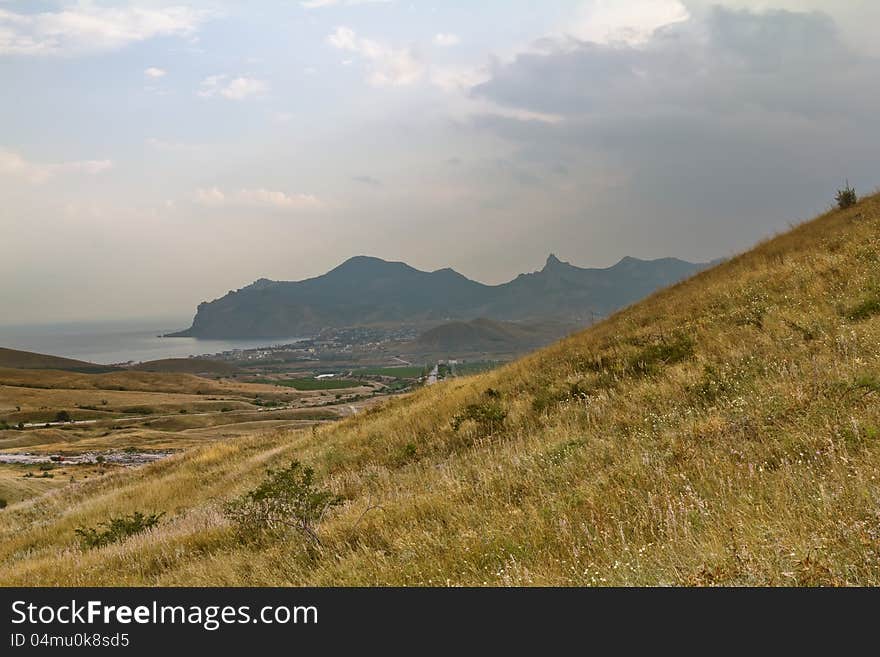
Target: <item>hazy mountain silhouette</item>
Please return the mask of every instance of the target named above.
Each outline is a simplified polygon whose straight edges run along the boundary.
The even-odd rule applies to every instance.
[[[654,291],[683,279],[708,266],[670,258],[649,261],[628,257],[611,267],[603,269],[585,269],[563,262],[551,255],[541,271],[520,275],[512,281],[499,285],[487,285],[471,280],[449,268],[428,272],[418,270],[404,263],[363,256],[353,257],[324,275],[297,282],[285,282],[263,279],[214,301],[200,304],[191,328],[174,335],[207,338],[259,338],[305,336],[325,328],[382,323],[400,323],[475,319],[514,320],[552,319],[565,321],[586,322],[606,315],[646,296]]]

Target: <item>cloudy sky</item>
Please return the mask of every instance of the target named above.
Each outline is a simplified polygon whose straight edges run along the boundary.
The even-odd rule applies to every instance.
[[[219,0],[0,0],[0,235],[0,324],[104,318],[191,316],[197,304],[262,277],[293,280],[322,273],[353,254],[370,254],[428,269],[452,266],[467,276],[493,284],[541,267],[548,252],[582,266],[609,266],[625,255],[706,260],[731,254],[792,223],[823,211],[846,176],[862,192],[880,185],[880,42],[872,31],[880,21],[880,3],[873,0],[447,0],[254,0],[248,3]]]

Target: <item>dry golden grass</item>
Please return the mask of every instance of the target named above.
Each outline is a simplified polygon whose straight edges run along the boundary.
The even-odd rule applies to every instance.
[[[880,314],[880,198],[874,197],[847,211],[831,213],[762,244],[750,252],[635,305],[595,327],[495,372],[434,386],[334,425],[306,431],[281,431],[215,443],[152,465],[55,491],[0,511],[0,584],[81,585],[390,585],[552,585],[796,585],[880,585]],[[295,458],[314,465],[324,484],[349,500],[318,527],[324,547],[308,550],[299,536],[257,547],[239,543],[221,513],[222,502],[260,481],[265,469]],[[137,510],[168,512],[160,528],[105,548],[83,552],[75,541],[74,528]]]
[[[109,373],[94,374],[55,370],[18,369],[0,368],[0,385],[30,388],[74,389],[85,390],[134,391],[191,394],[227,394],[231,392],[246,394],[277,393],[277,387],[259,384],[244,383],[228,379],[222,380],[209,379],[186,373],[145,372],[129,370]]]
[[[0,464],[0,499],[6,500],[10,504],[16,503],[68,485],[72,477],[78,481],[98,477],[110,466],[84,465],[75,467],[59,465],[49,472],[49,476],[43,476],[44,472],[36,466],[29,466]],[[26,473],[30,473],[31,477],[26,477]]]

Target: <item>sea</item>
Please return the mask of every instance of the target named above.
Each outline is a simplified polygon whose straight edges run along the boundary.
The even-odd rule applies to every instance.
[[[295,336],[269,339],[225,340],[186,338],[166,338],[161,335],[182,330],[190,322],[169,320],[114,321],[0,326],[0,347],[70,358],[105,365],[210,355],[238,349],[252,349],[293,343],[304,338]]]

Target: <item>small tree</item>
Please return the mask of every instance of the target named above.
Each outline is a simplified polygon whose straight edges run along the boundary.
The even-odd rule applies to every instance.
[[[59,423],[68,423],[72,421],[70,413],[66,410],[62,410],[57,413],[55,417],[55,421]]]
[[[227,503],[224,513],[235,523],[240,537],[244,539],[254,539],[264,535],[279,536],[290,528],[296,529],[316,544],[321,545],[316,529],[329,509],[342,503],[343,499],[328,490],[319,488],[315,483],[314,470],[294,460],[289,467],[281,470],[268,470],[266,480],[256,488],[239,498]]]
[[[836,199],[839,209],[846,209],[852,207],[857,204],[858,198],[855,189],[851,187],[847,181],[844,189],[838,191],[836,195]]]
[[[2,498],[0,498],[0,509],[2,509],[6,507],[7,505],[8,504],[6,499]]]

